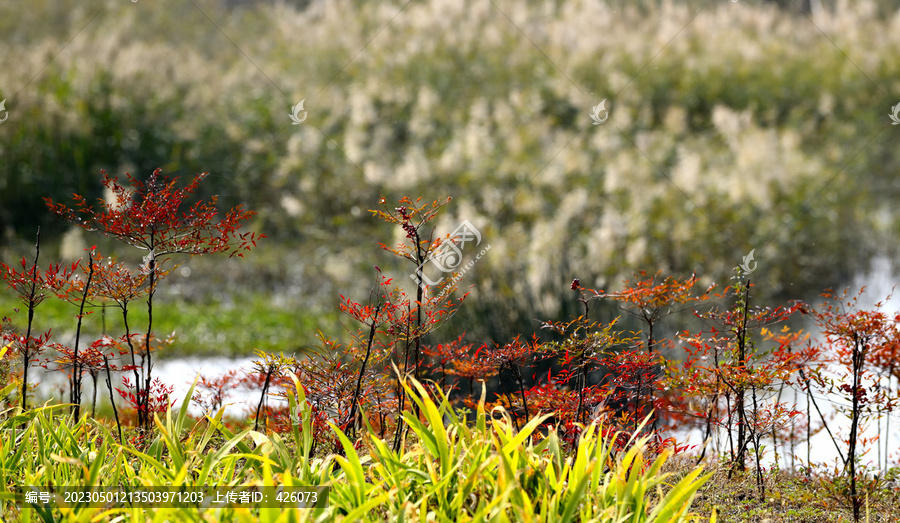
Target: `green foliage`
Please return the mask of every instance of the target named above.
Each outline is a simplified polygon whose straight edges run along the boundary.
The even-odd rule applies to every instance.
[[[406,518],[441,521],[563,521],[672,522],[693,520],[688,510],[696,492],[708,478],[698,468],[673,483],[661,469],[669,455],[666,451],[650,463],[644,463],[647,439],[632,439],[623,454],[614,457],[610,438],[601,437],[595,424],[586,429],[573,456],[565,456],[555,431],[551,430],[546,437],[537,437],[536,429],[549,415],[535,417],[519,431],[514,431],[512,421],[501,407],[488,414],[484,407],[484,395],[479,403],[474,423],[470,424],[450,404],[446,396],[438,391],[435,399],[419,381],[403,381],[403,387],[419,408],[421,419],[409,412],[403,414],[414,434],[415,443],[408,452],[396,453],[387,442],[373,436],[367,441],[368,455],[360,455],[351,441],[338,431],[346,455],[334,457],[344,474],[344,481],[334,483],[330,501],[345,508],[348,519],[361,518],[365,521],[393,521]]]
[[[502,408],[487,414],[482,397],[473,426],[438,392],[439,403],[417,380],[402,381],[407,393],[420,408],[422,418],[406,413],[406,420],[414,432],[412,450],[397,454],[386,441],[373,437],[365,441],[367,453],[361,453],[342,431],[334,429],[344,448],[344,455],[315,458],[310,455],[312,423],[301,384],[293,377],[293,389],[288,394],[293,424],[287,440],[276,433],[267,435],[247,429],[234,434],[221,423],[222,412],[197,422],[187,417],[187,398],[176,413],[169,409],[163,420],[156,416],[154,440],[143,450],[116,444],[112,433],[101,423],[84,418],[79,421],[54,413],[64,406],[46,406],[2,418],[0,432],[6,436],[25,424],[15,437],[0,437],[0,516],[21,521],[50,518],[55,521],[85,521],[119,516],[122,521],[161,521],[164,517],[181,521],[305,521],[395,521],[399,518],[426,521],[573,521],[664,522],[697,521],[688,511],[692,498],[707,479],[699,468],[673,481],[661,470],[669,455],[665,453],[645,463],[645,438],[631,441],[625,454],[613,456],[609,442],[593,425],[586,430],[573,457],[563,455],[556,435],[552,432],[535,444],[535,428],[547,416],[537,417],[517,433]],[[275,485],[330,485],[329,506],[312,509],[218,509],[201,512],[178,507],[131,511],[75,506],[70,510],[22,508],[11,500],[12,491],[26,485],[41,486],[226,486]]]
[[[299,340],[312,339],[319,329],[331,334],[338,331],[336,313],[297,316],[297,311],[271,301],[271,294],[264,292],[246,292],[218,301],[212,296],[188,301],[177,295],[164,295],[160,300],[166,307],[153,312],[157,332],[169,334],[175,332],[179,356],[247,356],[250,348],[255,347],[268,352],[300,347]],[[55,300],[47,300],[41,307],[36,319],[41,326],[71,325],[77,309],[70,304]],[[98,310],[85,321],[88,334],[99,337],[104,323],[107,333],[124,332],[121,315],[107,311],[105,319]],[[9,293],[0,291],[0,310],[11,311],[20,305]],[[147,321],[146,308],[135,308],[131,314],[139,325]],[[24,313],[18,315],[8,314],[15,322],[24,322]]]
[[[13,491],[25,486],[52,486],[95,487],[99,486],[232,487],[239,485],[292,485],[299,479],[306,485],[322,485],[329,479],[329,459],[313,459],[291,447],[276,433],[269,436],[247,429],[234,434],[222,424],[223,410],[205,420],[195,421],[187,417],[187,407],[193,386],[178,411],[167,410],[164,421],[156,417],[154,438],[144,449],[114,443],[115,437],[104,424],[84,417],[76,423],[71,417],[55,414],[66,405],[45,406],[17,414],[7,411],[0,414],[0,451],[0,517],[16,521],[33,521],[35,516],[56,521],[87,521],[93,518],[101,519],[118,515],[126,521],[162,521],[165,517],[177,521],[245,521],[250,512],[242,509],[218,509],[202,515],[196,509],[180,508],[127,511],[121,508],[104,509],[78,505],[71,510],[23,508],[20,502],[12,502]],[[313,520],[323,512],[319,509],[303,511],[290,509],[278,519],[270,512],[257,521],[276,521]],[[254,517],[260,518],[267,509],[257,510]],[[309,427],[308,415],[302,424],[305,429]],[[298,388],[300,401],[304,401],[302,388]]]

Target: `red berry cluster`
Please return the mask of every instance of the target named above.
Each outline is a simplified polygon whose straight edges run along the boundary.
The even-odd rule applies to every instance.
[[[405,207],[399,207],[395,209],[400,215],[403,221],[402,226],[407,233],[406,237],[409,239],[416,239],[416,228],[411,222],[411,216],[408,212],[408,209]]]

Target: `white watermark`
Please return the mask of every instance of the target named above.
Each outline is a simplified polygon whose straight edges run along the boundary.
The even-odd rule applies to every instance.
[[[2,119],[0,119],[0,123],[2,123],[6,121],[8,117],[8,111],[6,111],[5,106],[6,99],[5,99],[1,101],[0,102],[0,111],[2,111],[3,115]]]
[[[292,125],[300,125],[307,117],[307,111],[305,111],[303,105],[306,99],[303,99],[296,105],[292,107],[292,112],[289,116],[292,121]],[[299,117],[301,112],[303,113],[302,119]]]
[[[455,229],[448,240],[444,242],[418,266],[415,272],[409,276],[419,285],[425,284],[433,286],[439,284],[444,280],[443,276],[434,281],[423,273],[425,265],[431,263],[442,272],[451,273],[459,269],[463,259],[462,252],[467,243],[474,242],[474,247],[480,245],[482,240],[481,233],[466,219]],[[482,250],[483,254],[490,246]],[[474,261],[469,263],[474,266]]]
[[[889,116],[892,121],[892,125],[900,125],[900,116],[897,115],[900,113],[900,103],[899,103],[891,108],[892,112]]]
[[[592,108],[592,112],[590,116],[593,121],[593,125],[599,125],[603,123],[608,119],[609,115],[609,110],[605,108],[606,99],[603,99],[600,103]],[[600,115],[601,112],[605,112],[605,115],[601,120]]]
[[[468,271],[469,269],[473,268],[478,261],[491,249],[491,243],[484,247],[475,258],[468,263],[458,272],[451,279],[449,285],[435,298],[439,300],[442,298],[451,290],[453,285],[457,284]]]
[[[743,257],[743,263],[738,267],[742,270],[743,274],[749,274],[755,271],[757,267],[757,264],[754,260],[754,255],[755,249],[752,249],[749,254]]]

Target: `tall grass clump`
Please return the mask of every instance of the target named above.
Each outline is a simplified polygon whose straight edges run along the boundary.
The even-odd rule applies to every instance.
[[[517,432],[505,410],[498,407],[487,413],[483,394],[478,405],[474,424],[466,423],[464,414],[453,407],[440,389],[428,390],[424,384],[412,379],[402,381],[407,394],[419,408],[419,418],[407,411],[402,415],[413,431],[408,451],[395,452],[387,442],[372,435],[364,441],[366,452],[362,453],[342,432],[334,428],[343,445],[345,455],[334,457],[344,476],[333,483],[330,499],[335,514],[354,521],[395,521],[408,519],[425,521],[656,522],[692,521],[697,517],[688,512],[695,493],[707,480],[699,467],[674,482],[661,469],[671,453],[667,450],[648,462],[646,449],[648,438],[632,438],[618,455],[613,453],[612,437],[604,437],[597,424],[587,426],[573,454],[567,456],[554,429],[542,437],[536,430],[550,415],[538,415]]]
[[[77,422],[69,415],[63,415],[66,405],[49,405],[18,413],[4,412],[0,431],[0,520],[17,521],[164,521],[308,521],[321,516],[322,509],[301,510],[261,508],[227,508],[202,511],[195,507],[134,509],[118,507],[107,508],[77,504],[73,506],[23,506],[21,496],[17,502],[14,495],[30,485],[47,489],[64,486],[82,488],[125,487],[212,487],[322,485],[331,480],[330,458],[310,459],[309,446],[309,416],[295,424],[293,433],[300,445],[289,444],[276,433],[265,435],[249,428],[233,433],[222,424],[223,411],[199,421],[186,416],[190,393],[177,411],[167,409],[164,420],[154,415],[155,428],[152,441],[143,449],[117,444],[112,432],[102,423],[83,417]],[[297,402],[306,403],[299,387],[299,398],[289,393],[290,403],[296,409]],[[25,430],[14,431],[22,424]]]

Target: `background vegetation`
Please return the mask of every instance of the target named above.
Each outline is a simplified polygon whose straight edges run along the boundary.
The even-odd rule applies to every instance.
[[[15,259],[25,254],[39,224],[47,235],[67,232],[43,210],[40,197],[101,196],[98,170],[147,176],[156,166],[176,177],[211,171],[204,190],[219,195],[224,208],[241,203],[261,212],[252,227],[272,238],[246,267],[210,261],[230,290],[243,289],[245,303],[262,303],[238,330],[262,331],[255,319],[302,310],[296,327],[277,335],[272,346],[312,341],[316,326],[336,332],[335,297],[370,276],[378,224],[368,214],[380,195],[454,196],[457,204],[436,226],[444,234],[466,219],[478,227],[493,249],[460,284],[475,285],[469,304],[455,318],[471,337],[487,341],[538,328],[534,319],[565,315],[565,284],[576,276],[593,288],[614,288],[633,271],[649,267],[721,281],[751,248],[761,268],[755,276],[769,298],[801,298],[849,281],[877,253],[896,259],[897,153],[888,114],[898,101],[900,22],[893,2],[826,2],[810,15],[764,2],[601,2],[597,1],[395,2],[145,2],[40,0],[8,6],[2,21],[0,91],[10,115],[0,131],[0,254]],[[178,299],[203,306],[209,316],[226,318],[218,291],[183,276]],[[185,334],[186,350],[220,350],[199,331]],[[604,125],[591,126],[590,109],[605,98],[611,111]],[[308,116],[301,126],[290,126],[289,110],[303,98]],[[248,352],[254,343],[227,342],[229,351]],[[402,281],[407,270],[388,265]]]

